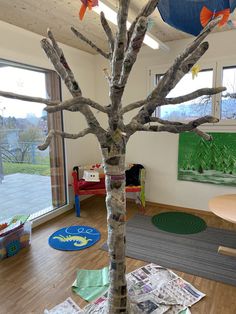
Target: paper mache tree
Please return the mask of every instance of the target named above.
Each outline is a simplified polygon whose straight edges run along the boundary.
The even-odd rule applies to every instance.
[[[204,95],[213,95],[225,91],[223,87],[200,89],[186,95],[174,98],[167,97],[170,92],[184,76],[204,54],[209,49],[209,44],[204,40],[220,21],[221,17],[211,20],[204,29],[183,52],[176,59],[147,98],[124,106],[122,99],[126,84],[143,42],[148,25],[148,17],[153,13],[157,6],[159,0],[149,0],[127,31],[126,24],[130,0],[119,0],[119,4],[117,20],[118,25],[115,37],[103,13],[101,13],[101,23],[109,43],[109,52],[105,52],[74,28],[72,28],[73,33],[81,40],[87,43],[110,62],[110,76],[107,72],[106,76],[109,86],[110,104],[101,105],[90,99],[83,97],[81,89],[70,68],[61,49],[54,38],[52,32],[48,29],[48,38],[41,41],[42,47],[71,94],[72,98],[62,102],[57,102],[39,98],[29,97],[3,92],[0,95],[29,101],[45,103],[47,112],[52,113],[64,110],[72,112],[80,112],[86,119],[88,127],[75,134],[71,134],[54,130],[50,130],[44,143],[38,148],[45,151],[54,136],[60,136],[67,139],[77,139],[89,134],[94,134],[100,145],[106,180],[106,198],[108,233],[108,247],[110,262],[110,285],[108,293],[108,300],[105,312],[110,314],[121,313],[130,313],[130,304],[127,294],[125,253],[126,245],[126,205],[125,182],[125,166],[126,146],[131,136],[137,132],[168,132],[172,133],[193,132],[206,140],[212,140],[210,136],[197,128],[204,123],[215,123],[219,120],[211,116],[205,116],[186,123],[163,120],[153,116],[154,111],[160,106],[180,104]],[[95,114],[96,110],[106,114],[108,119],[108,126],[106,130],[99,123]],[[124,113],[140,109],[126,125],[123,120]]]

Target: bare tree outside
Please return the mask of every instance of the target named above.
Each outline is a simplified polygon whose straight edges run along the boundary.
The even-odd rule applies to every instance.
[[[126,146],[131,136],[137,132],[168,132],[173,133],[194,132],[206,140],[212,140],[210,136],[197,128],[204,123],[215,123],[219,120],[209,115],[195,119],[187,123],[164,120],[152,115],[158,106],[175,105],[206,95],[213,95],[224,91],[225,87],[209,88],[202,88],[182,96],[171,98],[166,97],[169,93],[209,48],[209,44],[204,40],[220,21],[221,17],[212,20],[199,35],[176,59],[160,80],[158,84],[147,98],[127,105],[123,104],[123,94],[131,71],[141,47],[148,27],[148,18],[156,8],[159,0],[149,0],[133,22],[128,31],[126,27],[130,0],[119,0],[119,4],[117,20],[118,24],[116,34],[114,35],[103,13],[101,13],[101,23],[107,37],[110,49],[108,52],[102,50],[74,28],[71,29],[78,39],[84,41],[93,48],[110,62],[110,72],[105,73],[109,87],[110,103],[101,105],[90,99],[83,97],[80,86],[68,64],[62,50],[58,45],[51,31],[48,29],[48,38],[41,41],[42,47],[71,94],[72,99],[61,102],[54,102],[44,99],[22,96],[4,92],[0,92],[1,96],[39,102],[47,104],[45,110],[49,113],[65,110],[73,112],[80,112],[85,118],[88,125],[86,129],[80,131],[76,134],[71,134],[54,130],[50,130],[44,143],[38,147],[42,150],[47,149],[54,135],[69,139],[77,139],[88,134],[94,134],[100,145],[106,179],[106,197],[108,232],[108,246],[110,261],[110,285],[108,293],[108,300],[105,312],[110,314],[121,313],[130,313],[131,305],[127,293],[125,251],[126,247],[126,206],[125,183],[125,166]],[[107,115],[108,125],[106,129],[100,125],[92,108]],[[140,109],[127,125],[123,120],[124,114],[135,109]]]

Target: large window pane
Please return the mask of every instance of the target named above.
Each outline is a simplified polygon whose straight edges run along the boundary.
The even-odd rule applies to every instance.
[[[236,97],[235,99],[236,93],[236,67],[227,67],[223,68],[223,81],[222,85],[227,88],[226,92],[228,96],[226,97],[222,96],[221,107],[221,119],[236,119]]]
[[[163,119],[175,121],[187,120],[191,120],[206,115],[210,115],[212,112],[212,101],[211,97],[200,97],[194,100],[186,102],[183,104],[173,105],[169,105],[160,107],[159,116]],[[186,74],[176,86],[169,94],[167,97],[176,97],[184,95],[192,92],[198,89],[203,88],[212,87],[213,83],[213,70],[205,70],[198,73],[197,77],[192,78],[192,73]],[[157,76],[157,84],[158,82],[158,78],[161,78],[161,76]]]
[[[24,68],[11,66],[4,63],[0,63],[0,73],[1,77],[0,84],[0,90],[30,96],[46,98],[45,76],[45,72],[33,70],[26,69]],[[15,107],[9,106],[9,110],[13,111]],[[38,108],[37,113],[40,109]]]
[[[66,204],[63,140],[57,139],[57,147],[54,140],[52,146],[44,151],[39,151],[37,147],[43,140],[48,131],[48,125],[61,129],[62,123],[60,114],[51,114],[47,115],[43,110],[44,104],[22,101],[0,97],[0,200],[1,204],[0,213],[0,220],[12,217],[17,214],[29,214],[33,218]],[[59,81],[53,72],[35,69],[23,68],[14,64],[10,65],[0,61],[0,90],[30,96],[55,99],[60,99],[60,90]]]

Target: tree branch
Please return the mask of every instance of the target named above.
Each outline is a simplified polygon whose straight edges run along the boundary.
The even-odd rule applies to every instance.
[[[156,117],[151,117],[150,120],[150,122],[155,122],[159,123],[163,125],[173,125],[177,126],[180,125],[184,125],[184,123],[178,121],[174,121],[164,120],[160,118]],[[204,132],[197,128],[195,129],[191,130],[199,136],[208,141],[210,141],[212,140],[212,136]]]
[[[110,57],[110,55],[109,54],[104,52],[103,50],[98,47],[91,41],[87,38],[81,33],[73,27],[71,27],[72,32],[77,36],[75,37],[77,37],[86,43],[98,53],[102,55],[104,58],[109,59]]]
[[[69,100],[63,101],[65,102],[55,101],[51,101],[47,99],[37,97],[25,96],[23,95],[6,92],[0,91],[0,96],[12,99],[17,99],[23,101],[42,103],[46,104],[48,106],[47,107],[43,109],[49,113],[56,112],[64,110],[67,110],[75,112],[76,111],[81,111],[81,106],[86,105],[87,105],[101,112],[106,113],[108,112],[107,108],[102,106],[99,104],[88,98],[80,97],[76,97]]]
[[[213,137],[210,135],[204,132],[197,128],[192,131],[193,132],[197,134],[197,135],[201,137],[205,140],[208,141],[212,141]]]
[[[46,138],[44,143],[43,144],[38,146],[38,149],[41,150],[45,150],[50,144],[53,138],[53,137],[57,135],[62,137],[63,138],[73,139],[77,139],[86,135],[90,133],[95,133],[89,128],[88,128],[76,134],[72,134],[64,132],[52,130],[50,130]]]
[[[77,94],[82,94],[82,93],[79,86],[77,81],[76,81],[73,73],[69,66],[67,61],[64,55],[63,51],[58,45],[50,29],[48,29],[47,34],[48,32],[48,36],[52,43],[54,49],[60,60],[60,61],[68,75],[70,79],[73,89],[73,90],[77,92]]]
[[[221,21],[222,17],[223,16],[218,16],[209,22],[206,26],[196,38],[191,42],[189,46],[187,46],[183,53],[176,59],[176,65],[180,64],[181,62],[181,61],[194,52],[194,51],[200,44],[211,32],[218,24]]]
[[[109,84],[109,86],[111,82],[111,78],[107,68],[104,68],[103,71],[105,77]]]
[[[197,98],[206,95],[214,95],[222,92],[226,90],[226,88],[224,87],[218,87],[216,88],[204,88],[200,89],[188,94],[181,96],[173,98],[166,98],[162,101],[164,102],[160,104],[160,106],[170,104],[178,104],[186,102]]]
[[[141,107],[149,105],[150,109],[152,107],[154,108],[153,113],[156,108],[160,106],[173,104],[178,104],[206,95],[214,95],[222,92],[226,90],[226,88],[224,87],[218,87],[214,88],[205,88],[199,89],[191,93],[181,96],[173,98],[165,98],[157,96],[156,99],[149,100],[147,99],[142,100],[132,103],[121,109],[121,113],[123,114],[132,110],[137,109]],[[146,109],[144,108],[141,110],[143,111]],[[147,123],[150,120],[146,120]]]
[[[216,26],[221,19],[221,17],[218,17],[213,20],[208,23],[208,24],[193,42],[186,48],[182,54],[177,57],[174,63],[162,78],[159,83],[157,87],[156,87],[148,98],[150,101],[159,96],[166,97],[170,90],[174,88],[174,87],[186,73],[190,70],[189,65],[192,67],[200,58],[206,51],[209,46],[207,42],[200,44],[206,37]],[[171,82],[171,84],[168,83]]]
[[[102,112],[107,113],[107,108],[104,107],[88,98],[80,97],[76,97],[71,99],[70,99],[55,105],[56,106],[45,107],[47,108],[43,109],[49,113],[56,112],[64,110],[67,110],[75,112],[75,111],[79,111],[81,110],[81,106],[86,105],[87,105],[97,110]]]
[[[115,131],[118,125],[117,121],[121,120],[118,112],[121,107],[121,100],[124,90],[125,85],[120,85],[119,82],[121,76],[122,66],[123,65],[126,40],[127,31],[126,26],[128,16],[128,12],[130,0],[119,0],[119,8],[117,17],[118,29],[115,40],[114,50],[111,63],[111,78],[110,89],[111,109],[109,113],[108,112],[109,118],[109,126],[111,130]]]
[[[143,17],[140,17],[136,24],[129,46],[125,55],[124,61],[122,66],[122,70],[121,77],[119,84],[124,85],[126,84],[130,73],[135,62],[136,62],[137,56],[143,43],[144,38],[147,30],[148,23],[147,18]]]
[[[236,93],[225,93],[227,94],[223,94],[222,97],[225,98],[229,97],[235,99],[236,97]]]
[[[143,100],[137,101],[126,106],[121,109],[121,114],[122,114],[126,113],[135,109],[137,109],[144,106],[146,103],[147,105],[147,99]]]
[[[46,104],[48,106],[54,106],[60,103],[60,101],[51,101],[51,100],[38,97],[27,96],[13,93],[9,92],[0,91],[0,96],[12,99],[17,99],[23,101],[33,102]]]
[[[142,9],[136,18],[132,23],[129,29],[127,37],[128,37],[127,44],[127,49],[128,49],[130,42],[131,39],[137,23],[140,17],[147,17],[151,15],[153,13],[156,8],[159,1],[160,0],[149,0],[148,2]]]
[[[124,54],[126,42],[126,36],[127,31],[126,26],[128,15],[129,3],[130,5],[130,0],[119,0],[119,8],[117,18],[118,26],[118,30],[116,36],[114,50],[112,61],[112,78],[113,84],[118,84],[119,81],[122,68],[122,64],[124,59]]]
[[[200,89],[188,94],[181,96],[173,98],[160,98],[158,97],[156,101],[156,107],[172,104],[178,104],[206,95],[213,95],[224,91],[227,89],[224,87],[218,87],[216,88],[204,88]],[[130,104],[121,109],[121,114],[123,114],[133,110],[144,106],[148,103],[147,99],[139,101]]]
[[[103,12],[101,12],[100,17],[101,23],[104,30],[107,36],[110,48],[111,54],[113,53],[114,49],[114,37],[111,29]]]
[[[126,127],[126,131],[128,135],[128,137],[132,135],[133,131],[132,130],[139,124],[144,124],[150,121],[150,118],[158,105],[158,100],[163,102],[167,95],[172,90],[185,74],[189,72],[192,67],[201,57],[207,50],[210,45],[206,42],[201,43],[205,37],[209,34],[218,23],[222,17],[218,17],[209,23],[199,35],[184,51],[175,61],[174,63],[165,74],[160,81],[158,85],[146,99],[147,103],[143,102],[143,106],[139,112],[131,121]],[[136,108],[142,105],[142,101],[134,103],[123,109],[123,112],[127,112]]]
[[[178,121],[176,125],[171,122],[170,124],[158,125],[152,125],[148,126],[140,124],[136,124],[136,131],[144,131],[161,132],[166,131],[172,133],[177,133],[193,131],[195,129],[199,126],[206,123],[217,123],[219,120],[217,118],[210,116],[206,116],[193,120],[186,124],[183,124],[179,122]],[[199,130],[198,133],[200,134]]]
[[[61,62],[60,58],[55,50],[47,39],[46,38],[42,40],[41,41],[41,45],[46,54],[54,66],[55,69],[73,96],[81,96],[82,93],[80,88],[77,82],[72,80],[63,64]]]
[[[180,66],[176,68],[174,72],[172,70],[168,70],[164,76],[160,81],[158,85],[148,97],[147,99],[147,103],[132,120],[130,124],[135,123],[139,123],[144,124],[149,121],[151,116],[155,110],[158,105],[157,101],[160,100],[163,102],[168,93],[172,90],[185,74],[189,72],[192,67],[201,57],[207,50],[209,46],[207,42],[205,42],[195,49],[195,50],[188,58],[184,60]],[[132,125],[131,128],[132,130]]]
[[[148,123],[153,122],[165,125],[183,125],[184,123],[177,121],[171,121],[162,119],[158,117],[151,117],[149,122],[146,123]]]
[[[79,87],[76,82],[72,81],[71,76],[68,75],[68,71],[65,67],[61,62],[60,58],[57,53],[56,49],[58,49],[55,43],[54,42],[55,49],[54,49],[50,43],[47,39],[43,39],[41,42],[42,47],[51,61],[54,67],[58,73],[65,83],[68,89],[74,98],[77,97],[81,96],[82,93]],[[89,126],[92,130],[97,130],[98,135],[97,133],[98,138],[101,138],[105,133],[105,132],[101,127],[98,121],[92,111],[89,107],[88,105],[83,104],[79,110],[85,117],[86,120]]]
[[[157,86],[148,97],[148,101],[153,101],[159,97],[166,97],[170,91],[174,88],[184,75],[188,73],[194,64],[202,57],[204,53],[208,50],[209,46],[208,42],[203,42],[203,43],[199,45],[189,57],[182,61],[182,63],[176,67],[176,63],[170,68],[162,78]]]

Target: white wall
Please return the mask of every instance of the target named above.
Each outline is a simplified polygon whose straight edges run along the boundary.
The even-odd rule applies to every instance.
[[[182,181],[177,180],[178,137],[178,135],[159,133],[143,133],[139,132],[130,139],[127,149],[127,161],[143,163],[147,170],[147,183],[146,196],[148,201],[199,209],[208,210],[208,200],[215,195],[227,193],[236,193],[235,187],[227,187],[210,184],[206,184]],[[159,66],[162,70],[172,63],[175,58],[184,48],[190,40],[181,40],[168,43],[170,47],[170,52],[158,51],[154,51],[148,48],[143,49],[130,77],[123,101],[126,104],[146,97],[150,90],[149,86],[148,69]],[[213,61],[220,61],[235,60],[236,65],[236,41],[234,39],[236,35],[236,30],[222,33],[213,34],[208,37],[210,45],[209,50],[202,59],[200,64],[209,63]],[[102,75],[102,69],[107,66],[106,62],[99,56],[96,57],[96,100],[106,104],[108,101],[108,91],[107,84]],[[126,120],[127,122],[132,114],[127,114]]]
[[[0,21],[0,36],[1,40],[0,51],[0,58],[23,63],[48,69],[53,69],[50,62],[42,49],[40,45],[41,36],[6,23]],[[64,45],[60,45],[64,49],[64,53],[75,75],[78,80],[84,96],[94,99],[95,93],[95,84],[94,73],[95,57],[92,55]],[[69,181],[71,183],[71,175],[72,167],[77,164],[91,163],[101,159],[97,142],[92,135],[89,135],[82,139],[75,141],[66,140],[66,147],[67,169]],[[77,132],[86,126],[84,118],[78,113],[73,113],[66,112],[64,115],[64,120],[65,130],[69,132]],[[71,97],[63,83],[62,86],[63,100]],[[48,27],[45,24],[45,29]]]

